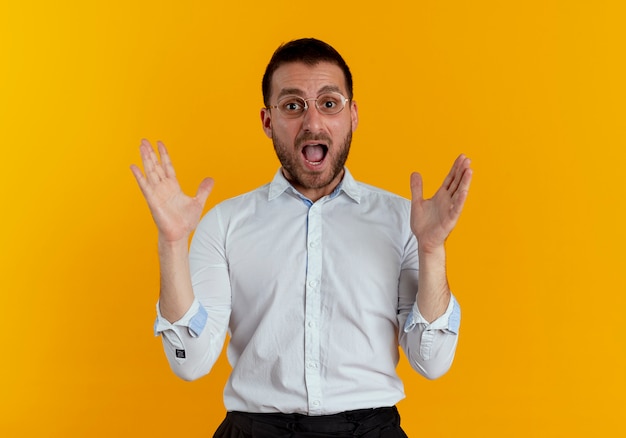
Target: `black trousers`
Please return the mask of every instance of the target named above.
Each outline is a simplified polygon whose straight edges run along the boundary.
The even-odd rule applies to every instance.
[[[400,418],[396,407],[386,407],[384,408],[354,410],[332,415],[314,416],[308,416],[300,414],[259,414],[239,412],[228,412],[225,419],[214,434],[214,438],[311,438],[334,437],[389,438],[408,438],[400,426]]]

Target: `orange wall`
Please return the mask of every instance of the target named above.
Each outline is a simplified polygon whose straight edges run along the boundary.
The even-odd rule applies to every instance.
[[[139,162],[138,145],[142,137],[167,143],[185,190],[192,193],[203,176],[213,176],[217,183],[208,205],[269,181],[279,164],[260,126],[260,79],[269,56],[280,42],[311,35],[328,41],[344,54],[353,71],[360,119],[348,165],[356,178],[408,196],[410,171],[422,171],[428,194],[435,190],[458,152],[473,157],[474,179],[466,210],[448,245],[450,282],[463,307],[462,334],[454,368],[440,380],[428,382],[401,365],[408,397],[400,405],[408,435],[439,437],[478,436],[489,437],[618,436],[626,431],[626,341],[624,167],[626,161],[624,33],[625,11],[622,1],[392,1],[377,5],[321,0],[313,3],[275,2],[168,2],[155,1],[7,2],[0,3],[0,125],[1,157],[0,298],[1,320],[0,435],[34,437],[211,435],[224,414],[220,395],[229,368],[223,359],[210,376],[191,384],[180,381],[170,372],[152,328],[158,285],[155,230],[128,166]]]

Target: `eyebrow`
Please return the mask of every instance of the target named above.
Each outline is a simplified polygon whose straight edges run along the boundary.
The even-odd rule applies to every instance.
[[[303,96],[303,90],[296,88],[283,88],[279,93],[277,97],[279,99],[284,96],[289,95]],[[330,92],[337,92],[343,94],[341,90],[338,86],[334,85],[327,85],[318,90],[318,96],[325,93]]]

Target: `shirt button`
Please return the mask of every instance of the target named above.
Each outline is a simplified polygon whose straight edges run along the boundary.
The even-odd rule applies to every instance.
[[[320,405],[320,401],[318,400],[314,400],[312,403],[312,404],[314,407],[318,407]]]
[[[316,287],[318,284],[319,283],[315,280],[311,280],[310,282],[309,280],[309,286],[312,287]]]
[[[316,325],[315,324],[313,321],[309,321],[307,325],[308,325],[308,327],[312,328]]]
[[[314,241],[310,242],[309,246],[312,248],[314,248],[318,246],[319,242],[317,241]]]

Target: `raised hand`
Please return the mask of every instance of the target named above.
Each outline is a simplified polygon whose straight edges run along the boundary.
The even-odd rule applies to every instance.
[[[134,164],[130,167],[147,202],[158,229],[160,242],[174,242],[187,239],[199,222],[204,206],[213,186],[213,179],[207,178],[201,182],[195,197],[189,197],[182,192],[176,177],[175,172],[166,148],[162,142],[157,142],[158,151],[161,158],[160,162],[150,143],[144,139],[140,146],[140,151],[145,174]]]
[[[472,176],[469,159],[462,154],[455,160],[451,170],[440,187],[431,199],[423,199],[423,186],[421,174],[417,173],[411,174],[411,191],[412,195],[411,218],[411,228],[419,243],[420,252],[429,252],[442,247],[446,239],[455,226],[462,210],[467,196]]]

